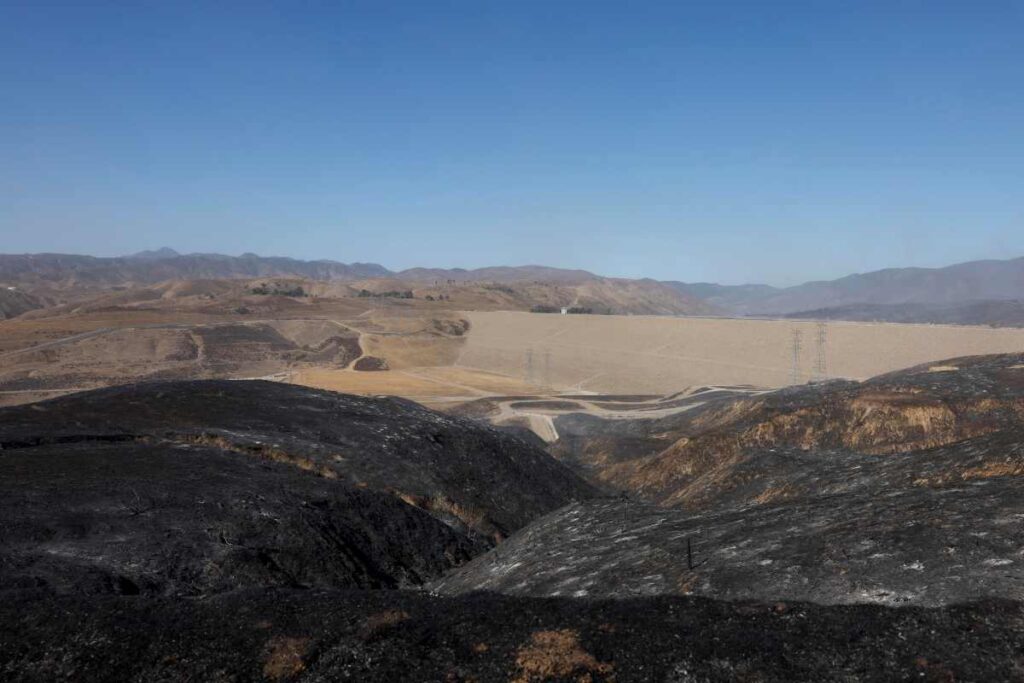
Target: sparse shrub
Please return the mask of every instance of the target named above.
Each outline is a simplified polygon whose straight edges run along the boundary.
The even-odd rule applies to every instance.
[[[265,284],[260,284],[250,290],[251,294],[262,296],[276,296],[299,297],[305,297],[306,295],[303,286],[297,286],[289,288],[282,288],[275,285],[272,289]]]
[[[511,295],[515,295],[515,290],[508,286],[497,284],[486,284],[481,287],[485,290],[494,291],[505,293]]]
[[[386,298],[392,298],[411,299],[415,298],[412,290],[398,291],[372,292],[365,289],[361,289],[358,294],[357,297]]]

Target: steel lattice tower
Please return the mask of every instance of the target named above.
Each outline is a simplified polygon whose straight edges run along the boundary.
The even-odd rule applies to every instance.
[[[828,378],[827,359],[827,324],[824,320],[817,323],[816,338],[816,349],[817,353],[815,371],[815,378],[820,381],[824,381]]]
[[[800,329],[794,328],[791,333],[791,349],[792,357],[791,380],[791,385],[796,385],[800,383],[802,374],[800,366],[801,359],[802,339],[802,333]]]

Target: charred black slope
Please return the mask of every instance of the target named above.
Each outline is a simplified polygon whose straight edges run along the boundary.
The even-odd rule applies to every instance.
[[[533,523],[497,549],[451,572],[434,586],[438,593],[450,595],[481,590],[497,591],[514,595],[619,598],[663,594],[696,594],[725,599],[806,600],[824,604],[869,602],[892,605],[913,604],[936,606],[995,596],[1017,600],[1024,598],[1024,569],[1021,557],[1024,541],[1019,522],[1024,517],[1023,488],[1015,478],[1001,477],[940,489],[912,485],[888,488],[882,480],[843,491],[842,478],[855,478],[874,463],[845,462],[834,468],[835,480],[822,482],[830,493],[697,514],[621,500],[594,501],[575,504]],[[790,458],[813,468],[806,454],[775,454],[778,460]],[[842,457],[823,453],[814,457]]]
[[[0,447],[7,449],[39,445],[81,442],[150,440],[153,444],[207,446],[244,457],[283,462],[300,471],[359,487],[389,493],[474,536],[500,538],[566,503],[592,495],[592,488],[539,449],[511,435],[470,420],[443,415],[402,399],[357,397],[273,382],[215,380],[147,383],[86,392],[39,403],[0,410]]]
[[[0,453],[0,591],[39,586],[58,593],[87,594],[199,595],[252,586],[390,588],[420,584],[487,548],[484,544],[453,529],[424,512],[393,497],[304,473],[287,464],[262,461],[211,447],[128,442],[106,443],[96,441],[6,450]]]
[[[60,592],[202,594],[249,586],[393,587],[420,584],[484,551],[498,537],[591,491],[588,486],[543,452],[516,438],[481,425],[436,414],[408,401],[351,397],[271,382],[208,381],[151,383],[88,392],[28,406],[0,410],[0,589],[45,586]]]
[[[840,453],[833,469],[807,465],[818,451],[762,449],[762,457],[731,460],[728,472],[750,474],[749,486],[719,487],[725,509],[696,512],[640,506],[605,499],[573,504],[536,521],[473,568],[503,591],[544,594],[586,585],[587,596],[577,599],[474,594],[442,598],[415,591],[352,591],[343,587],[392,587],[420,583],[481,550],[486,525],[464,509],[483,510],[488,520],[513,520],[551,510],[590,488],[524,442],[481,426],[432,413],[405,401],[362,399],[264,382],[184,382],[108,389],[0,412],[0,679],[7,681],[254,680],[633,681],[1007,680],[1019,675],[1024,614],[1019,602],[991,600],[939,608],[740,602],[668,595],[604,602],[595,596],[665,592],[650,575],[658,571],[674,580],[675,591],[737,596],[739,581],[826,599],[803,586],[813,581],[836,587],[843,573],[870,576],[872,561],[931,582],[956,595],[958,573],[1000,595],[1013,565],[989,561],[992,574],[970,574],[972,563],[1009,556],[1021,513],[1009,504],[1015,455],[997,469],[985,453],[1012,445],[1009,412],[1002,412],[995,428],[921,454]],[[875,558],[915,533],[925,538],[910,549],[946,544],[960,565],[927,574],[902,558]],[[748,497],[774,475],[813,493],[755,503]],[[704,430],[753,419],[757,404],[735,413],[720,405],[702,413]],[[884,459],[890,475],[858,481],[856,458]],[[405,502],[415,488],[451,503],[425,511]],[[996,381],[1014,368],[989,360],[975,374]],[[777,578],[756,573],[766,558],[781,563]],[[470,573],[457,573],[443,583],[457,592]],[[522,559],[537,569],[535,580],[514,564]],[[577,561],[583,554],[607,560],[608,567]],[[844,566],[832,555],[835,546],[851,555]],[[521,578],[510,587],[494,571]]]
[[[529,599],[482,595],[445,600],[403,591],[324,592],[318,591],[242,592],[201,600],[145,600],[111,597],[88,600],[24,595],[0,602],[0,677],[7,681],[211,681],[500,681],[539,683],[544,681],[643,682],[887,680],[958,681],[1006,681],[1019,679],[1020,639],[1024,618],[1019,604],[993,601],[940,609],[733,603],[691,597],[599,602],[563,599]]]
[[[678,593],[730,598],[811,600],[824,603],[868,602],[938,605],[989,596],[1024,598],[1024,480],[1024,358],[1015,355],[958,359],[883,376],[870,381],[793,389],[718,405],[676,424],[675,443],[656,454],[612,461],[607,467],[632,494],[660,504],[659,508],[617,499],[572,505],[528,526],[500,548],[449,574],[435,586],[443,594],[486,589],[525,595],[627,596]],[[631,433],[620,450],[641,447]]]

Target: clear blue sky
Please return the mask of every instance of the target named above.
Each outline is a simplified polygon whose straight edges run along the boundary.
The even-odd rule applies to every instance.
[[[628,277],[784,284],[900,265],[941,265],[975,258],[1024,256],[1024,1],[617,2],[548,0],[367,2],[67,2],[0,0],[0,252],[52,251],[114,255],[167,245],[178,249],[379,262],[391,268],[541,263]]]

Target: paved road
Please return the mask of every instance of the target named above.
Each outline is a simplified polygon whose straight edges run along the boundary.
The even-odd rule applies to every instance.
[[[692,401],[661,408],[657,405],[670,399],[662,398],[631,402],[629,406],[651,406],[641,410],[618,410],[598,404],[604,402],[614,402],[614,398],[595,396],[591,401],[574,395],[570,399],[556,394],[531,401],[540,404],[544,401],[565,400],[577,404],[580,408],[562,409],[548,408],[541,405],[535,408],[528,407],[531,399],[505,398],[497,402],[499,412],[489,418],[495,425],[513,422],[517,417],[526,419],[532,431],[549,443],[556,441],[559,437],[553,421],[553,417],[574,413],[583,413],[610,420],[629,420],[661,418],[691,410],[705,403],[707,399],[722,393],[737,395],[753,395],[764,393],[764,390],[741,387],[706,387],[708,388],[692,395]],[[511,404],[528,404],[516,406]]]

